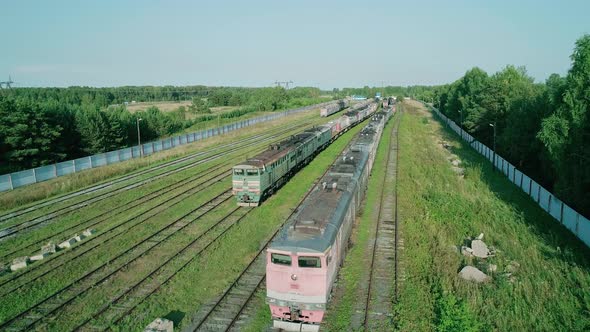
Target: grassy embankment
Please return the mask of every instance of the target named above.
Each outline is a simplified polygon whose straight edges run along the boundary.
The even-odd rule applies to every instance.
[[[446,129],[419,105],[413,103],[406,107],[407,112],[400,127],[399,204],[404,249],[401,253],[401,264],[405,278],[401,284],[399,302],[396,308],[396,326],[400,331],[491,331],[582,331],[590,328],[590,250],[543,211],[525,194],[502,175],[494,171],[488,161]],[[497,266],[497,272],[492,274],[493,279],[490,283],[477,284],[459,279],[456,273],[470,261],[458,252],[455,246],[462,245],[467,238],[485,233],[484,242],[497,248],[497,255],[487,260]],[[449,152],[438,145],[439,139],[446,139],[452,146],[451,151],[462,160],[461,166],[466,169],[465,178],[460,178],[450,167]],[[512,261],[520,266],[510,277],[504,274]]]
[[[180,273],[156,295],[144,303],[131,315],[123,320],[114,330],[127,331],[140,329],[156,317],[162,317],[174,312],[179,312],[186,317],[181,323],[181,327],[186,324],[202,305],[210,301],[234,280],[274,232],[288,216],[296,204],[311,187],[316,179],[321,175],[350,140],[363,126],[359,125],[341,137],[313,160],[310,164],[299,172],[282,188],[259,207],[254,209],[248,216],[223,236],[223,239],[204,252],[199,258]],[[262,302],[260,312],[263,321],[268,325],[269,319],[265,319],[267,308]]]
[[[324,121],[319,119],[316,111],[309,111],[245,128],[219,136],[213,137],[193,143],[176,147],[172,149],[153,154],[140,159],[136,159],[71,174],[25,187],[18,188],[12,191],[0,193],[0,212],[6,211],[48,198],[53,197],[83,188],[90,185],[112,180],[131,172],[155,166],[202,150],[249,136],[264,133],[268,128],[283,124],[309,120]]]

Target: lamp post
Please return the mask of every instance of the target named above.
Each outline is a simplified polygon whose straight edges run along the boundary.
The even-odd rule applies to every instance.
[[[463,120],[462,109],[460,109],[460,127],[461,137],[463,140],[463,131],[462,126]]]
[[[140,132],[139,122],[142,121],[142,118],[137,118],[136,121],[137,127],[138,141],[138,145],[140,152],[140,156],[143,157],[143,150],[141,145],[141,141]]]
[[[489,125],[493,128],[493,167],[495,168],[496,150],[496,127],[495,123],[493,124],[490,123]]]

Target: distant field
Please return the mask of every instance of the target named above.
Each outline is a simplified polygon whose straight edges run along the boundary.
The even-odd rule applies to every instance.
[[[141,102],[127,105],[127,109],[132,113],[146,110],[151,107],[155,106],[163,112],[170,112],[175,110],[182,106],[187,107],[187,108],[191,105],[192,101],[174,101],[152,102]],[[222,106],[220,107],[212,107],[211,110],[214,113],[220,112],[221,113],[233,110],[238,108],[238,106]]]

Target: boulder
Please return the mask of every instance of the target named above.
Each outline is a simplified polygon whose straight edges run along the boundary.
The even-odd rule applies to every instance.
[[[47,256],[50,254],[45,254],[41,253],[30,257],[30,259],[32,262],[42,260]]]
[[[483,240],[484,234],[485,233],[481,233],[475,238],[478,240]]]
[[[43,255],[47,255],[54,254],[56,251],[56,245],[50,242],[49,243],[41,248],[41,252]]]
[[[87,237],[84,235],[80,235],[76,234],[74,237],[74,239],[78,242],[84,241],[83,240]]]
[[[173,322],[167,319],[161,318],[157,318],[144,329],[144,332],[173,332]]]
[[[490,277],[478,269],[472,266],[466,266],[459,272],[459,276],[463,279],[469,281],[473,281],[479,283],[486,282],[490,280]]]
[[[451,163],[452,165],[458,167],[461,162],[460,160],[454,159],[456,160],[452,160]]]
[[[84,231],[83,232],[82,234],[86,237],[89,237],[93,235],[93,234],[97,232],[96,231],[95,229],[88,229]]]
[[[71,238],[59,244],[58,247],[60,249],[65,249],[69,248],[78,241],[74,238]]]
[[[483,241],[479,240],[473,240],[471,243],[471,247],[473,251],[473,255],[479,258],[487,258],[489,254],[489,250],[487,246]]]
[[[10,267],[11,271],[16,271],[23,268],[27,267],[27,262],[29,261],[29,257],[25,256],[23,257],[19,257],[14,259],[12,264]]]
[[[461,247],[461,252],[464,256],[468,256],[469,257],[473,255],[473,250],[471,248],[464,246]]]

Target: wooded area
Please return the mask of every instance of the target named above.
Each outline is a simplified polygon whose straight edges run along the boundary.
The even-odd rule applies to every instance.
[[[262,112],[288,108],[294,108],[324,101],[320,98],[320,90],[316,88],[296,88],[288,90],[281,88],[243,88],[194,86],[190,87],[136,87],[102,88],[75,87],[67,88],[19,88],[0,91],[0,174],[15,171],[108,151],[137,144],[137,120],[140,119],[141,140],[145,142],[177,133],[199,122],[215,119],[219,116],[210,114],[209,107],[224,106],[241,106],[237,109],[220,114],[219,118],[233,118],[252,112]],[[125,104],[134,101],[167,101],[184,100],[193,100],[189,108],[181,107],[175,111],[164,113],[155,106],[143,111],[132,113],[127,110]],[[185,112],[191,112],[202,115],[193,119],[187,119]]]
[[[590,217],[590,35],[585,35],[577,41],[571,59],[572,65],[565,78],[553,73],[544,83],[536,83],[527,73],[524,67],[509,66],[491,76],[478,67],[469,70],[462,78],[451,84],[426,89],[416,94],[416,98],[433,103],[436,107],[484,144],[492,148],[494,129],[491,125],[496,125],[496,147],[499,154],[581,213]]]

